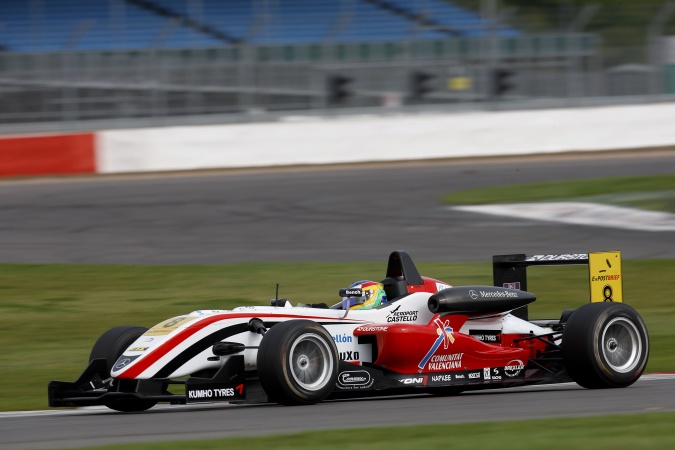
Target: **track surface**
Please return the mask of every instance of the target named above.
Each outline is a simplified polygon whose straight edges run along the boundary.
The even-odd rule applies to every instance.
[[[610,176],[675,173],[675,151],[652,153],[635,151],[631,153],[578,155],[571,157],[522,158],[472,162],[441,162],[412,164],[389,164],[297,170],[186,174],[157,177],[126,177],[0,182],[0,262],[128,263],[133,264],[182,264],[256,261],[384,261],[393,249],[407,250],[416,260],[439,261],[488,261],[494,253],[568,253],[621,249],[625,258],[674,258],[675,246],[662,244],[675,241],[675,232],[644,232],[508,218],[451,210],[439,198],[444,194],[462,189],[493,185]]]
[[[99,408],[74,411],[47,411],[28,414],[0,414],[0,448],[7,450],[22,449],[63,448],[133,442],[188,440],[220,437],[253,436],[322,429],[465,422],[597,415],[603,414],[675,411],[675,377],[671,375],[657,376],[645,376],[630,388],[610,390],[585,390],[574,384],[542,386],[467,393],[454,397],[413,396],[402,398],[336,401],[309,406],[286,407],[274,405],[235,406],[231,405],[169,407],[152,409],[144,413],[128,414],[109,412]]]
[[[157,177],[122,177],[0,182],[0,262],[178,264],[259,261],[384,261],[393,249],[407,250],[417,261],[487,261],[494,253],[559,253],[622,249],[625,258],[674,258],[675,254],[675,233],[641,232],[495,217],[450,210],[439,199],[443,194],[461,189],[492,185],[611,176],[674,173],[675,152],[532,159],[511,159],[498,161],[430,163],[297,170],[186,174]],[[119,414],[100,409],[0,414],[0,449],[73,447],[98,444],[267,434],[315,429],[588,415],[613,413],[675,410],[675,379],[644,379],[628,389],[588,391],[573,385],[521,388],[504,391],[484,391],[448,398],[428,396],[332,402],[307,407],[239,406],[159,407],[142,414]]]

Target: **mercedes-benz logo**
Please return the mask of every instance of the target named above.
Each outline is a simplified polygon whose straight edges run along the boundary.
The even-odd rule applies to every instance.
[[[478,294],[473,290],[471,290],[470,289],[469,294],[472,299],[476,299],[478,298]]]
[[[123,358],[125,359],[121,359],[115,364],[114,368],[115,370],[119,370],[127,366],[131,361],[131,359],[129,358]]]

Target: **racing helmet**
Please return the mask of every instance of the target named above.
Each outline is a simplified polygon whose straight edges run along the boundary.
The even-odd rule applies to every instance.
[[[366,280],[362,280],[351,284],[347,289],[348,290],[360,291],[361,296],[349,296],[343,297],[343,309],[349,309],[354,310],[361,309],[365,310],[377,307],[387,302],[387,297],[382,284],[377,282]]]

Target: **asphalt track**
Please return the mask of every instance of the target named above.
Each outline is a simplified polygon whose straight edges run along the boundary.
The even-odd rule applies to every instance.
[[[0,262],[69,263],[185,264],[260,261],[384,261],[392,250],[407,250],[416,261],[489,261],[493,254],[520,253],[581,253],[591,251],[622,250],[625,258],[675,258],[675,232],[659,232],[623,230],[603,226],[603,217],[598,217],[598,227],[500,217],[449,209],[440,199],[443,194],[467,188],[507,184],[613,176],[675,173],[675,151],[633,151],[629,152],[580,154],[560,156],[494,159],[474,161],[441,161],[400,164],[371,164],[333,167],[211,172],[142,176],[0,181]]]
[[[27,413],[0,413],[0,448],[4,450],[62,448],[137,442],[190,440],[222,437],[249,436],[289,433],[309,430],[487,421],[600,415],[607,414],[675,411],[675,375],[645,376],[632,386],[624,389],[586,390],[572,383],[465,393],[454,397],[435,397],[427,395],[362,400],[332,401],[310,406],[285,407],[276,405],[249,405],[175,406],[157,407],[142,413],[127,414],[112,412],[98,407],[67,411],[47,411]]]
[[[384,261],[392,249],[406,250],[418,261],[487,261],[494,253],[568,253],[620,249],[626,258],[675,258],[675,233],[633,231],[497,217],[451,210],[439,200],[443,194],[461,189],[505,184],[612,176],[675,173],[675,152],[637,152],[475,161],[447,161],[273,170],[211,172],[146,176],[17,180],[0,182],[0,262],[179,264],[257,261]],[[73,447],[117,443],[269,434],[315,429],[532,418],[675,410],[675,381],[672,376],[646,377],[628,389],[587,391],[573,384],[470,393],[446,398],[424,396],[332,402],[306,407],[287,408],[273,405],[160,407],[138,414],[120,414],[98,408],[24,413],[0,413],[0,449]]]

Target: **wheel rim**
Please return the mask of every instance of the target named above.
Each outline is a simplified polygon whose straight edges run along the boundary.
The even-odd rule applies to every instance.
[[[614,371],[622,373],[630,372],[638,364],[642,350],[642,341],[636,326],[632,322],[625,318],[619,317],[610,321],[603,330],[601,343],[602,347],[602,352],[605,360]]]
[[[318,390],[325,386],[330,380],[333,369],[333,363],[330,348],[328,344],[317,336],[313,334],[308,333],[299,337],[294,343],[291,349],[290,354],[291,373],[295,381],[304,389],[310,391]]]

